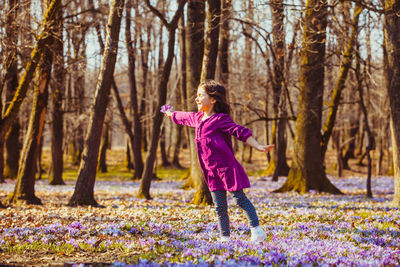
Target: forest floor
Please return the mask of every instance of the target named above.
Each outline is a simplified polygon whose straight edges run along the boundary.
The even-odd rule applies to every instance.
[[[366,166],[357,166],[354,158],[350,162],[351,170],[345,170],[342,178],[335,177],[334,154],[329,154],[326,169],[329,179],[345,194],[340,196],[312,192],[302,195],[295,193],[276,194],[271,192],[286,180],[282,176],[277,183],[262,174],[267,165],[264,155],[255,151],[252,163],[242,163],[249,174],[252,186],[246,193],[255,205],[262,225],[268,234],[266,241],[258,244],[249,241],[249,230],[246,218],[229,196],[229,207],[232,242],[219,242],[215,212],[211,206],[197,206],[190,203],[195,191],[181,189],[186,170],[157,168],[157,176],[162,179],[152,182],[151,193],[154,199],[150,201],[136,198],[136,193],[140,183],[130,179],[132,173],[123,167],[123,151],[111,150],[108,154],[109,173],[98,174],[95,189],[95,199],[106,208],[81,207],[71,208],[66,205],[74,190],[77,170],[67,162],[64,177],[66,185],[49,186],[45,175],[35,186],[36,195],[42,200],[43,205],[15,206],[0,210],[0,265],[69,266],[77,265],[116,266],[172,266],[181,264],[203,266],[249,266],[270,265],[295,266],[299,265],[372,266],[400,265],[400,213],[398,208],[392,206],[390,201],[393,196],[393,177],[382,175],[372,177],[373,199],[365,198]],[[14,189],[15,180],[7,180],[0,188],[0,199],[4,200]],[[43,163],[45,170],[49,154],[44,152]],[[187,155],[182,154],[182,163],[187,166]]]

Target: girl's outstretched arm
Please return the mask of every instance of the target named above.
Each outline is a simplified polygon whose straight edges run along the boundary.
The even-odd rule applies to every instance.
[[[253,147],[259,151],[263,152],[267,152],[274,148],[276,146],[272,145],[262,145],[258,143],[256,139],[252,136],[250,136],[246,141],[247,144]]]

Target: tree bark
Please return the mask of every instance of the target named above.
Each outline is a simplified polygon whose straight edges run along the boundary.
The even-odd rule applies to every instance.
[[[5,182],[4,176],[2,175],[4,171],[4,143],[2,142],[0,142],[0,173],[1,171],[0,176],[0,184]]]
[[[331,103],[329,107],[329,111],[327,120],[323,128],[322,143],[321,141],[322,151],[322,157],[324,160],[325,155],[328,145],[330,137],[331,137],[337,114],[341,97],[342,92],[345,87],[345,83],[347,79],[347,75],[350,69],[352,62],[354,46],[357,39],[358,33],[358,24],[359,16],[364,8],[356,5],[353,15],[353,19],[352,24],[350,38],[348,42],[346,50],[344,53],[343,63],[342,64],[339,77],[335,88],[333,92],[332,99]]]
[[[182,0],[179,2],[179,6],[170,23],[168,23],[161,13],[150,4],[149,0],[146,0],[146,4],[151,10],[155,14],[159,17],[168,30],[168,52],[158,87],[159,94],[157,110],[153,123],[151,143],[150,144],[150,148],[147,156],[141,181],[137,196],[141,198],[151,199],[150,192],[151,181],[153,177],[153,171],[161,128],[161,125],[164,115],[159,111],[166,100],[167,86],[172,66],[174,56],[175,36],[175,32],[178,25],[178,21],[182,14],[186,1]]]
[[[400,0],[390,0],[385,2],[385,21],[384,26],[385,42],[385,46],[387,53],[387,60],[388,64],[386,70],[386,77],[388,84],[388,93],[390,101],[391,129],[392,149],[393,157],[394,179],[395,191],[393,199],[393,204],[396,206],[400,206],[400,33],[398,29],[400,28],[400,19],[398,15],[400,11]]]
[[[177,109],[183,108],[183,110],[187,110],[187,105],[185,104],[186,96],[186,85],[187,81],[186,76],[186,48],[185,41],[186,37],[185,24],[184,13],[179,21],[179,38],[178,38],[180,50],[179,55],[181,60],[179,63],[180,80],[179,81],[179,88],[177,91],[176,97]],[[174,140],[174,144],[172,152],[172,163],[174,167],[178,168],[182,168],[179,158],[180,153],[182,144],[183,132],[183,126],[174,124],[175,129],[175,133],[173,138]]]
[[[215,75],[217,57],[218,53],[219,41],[220,23],[221,11],[221,0],[207,0],[208,6],[208,11],[206,16],[207,20],[206,26],[205,39],[204,54],[202,64],[201,82],[207,79],[214,79]]]
[[[6,54],[7,54],[5,61],[6,71],[5,77],[6,95],[6,102],[4,107],[5,111],[8,107],[8,103],[11,102],[18,86],[18,69],[17,50],[13,47],[17,46],[18,38],[18,26],[16,20],[17,16],[19,13],[19,5],[18,0],[8,0],[8,8],[6,17],[5,32],[5,38],[4,38]],[[21,145],[19,140],[20,134],[20,123],[18,117],[16,117],[7,135],[5,143],[6,153],[6,160],[0,162],[0,164],[4,164],[4,171],[0,172],[0,180],[7,178],[14,178],[17,176]],[[4,146],[4,140],[1,141]]]
[[[201,75],[201,69],[204,52],[204,32],[205,10],[205,5],[204,1],[194,0],[189,0],[187,8],[186,45],[186,73],[187,77],[186,94],[186,103],[188,111],[197,111],[197,107],[195,103],[196,91],[198,84],[199,86]],[[183,188],[201,186],[201,182],[205,182],[199,164],[195,142],[195,136],[194,129],[188,128],[188,133],[190,153],[190,174],[185,183]]]
[[[124,5],[124,0],[113,0],[111,5],[107,28],[107,38],[97,85],[88,127],[88,131],[85,142],[82,159],[80,165],[78,177],[74,192],[68,204],[70,206],[86,205],[99,206],[94,197],[94,189],[98,156],[102,130],[109,98],[110,90],[117,56],[119,35],[121,22],[122,12]]]
[[[86,47],[83,43],[85,39],[86,31],[82,30],[73,32],[72,42],[75,52],[75,56],[74,60],[79,61],[81,64],[74,64],[72,68],[73,70],[73,86],[74,94],[72,103],[74,103],[75,113],[77,124],[74,132],[73,147],[71,150],[72,156],[72,160],[74,165],[79,166],[82,156],[84,145],[85,131],[84,127],[85,127],[84,123],[79,119],[85,112],[84,108],[85,104],[85,87],[86,57],[85,55],[86,51]]]
[[[38,70],[39,81],[34,90],[31,116],[29,122],[28,128],[21,157],[21,164],[18,171],[17,180],[14,191],[9,198],[9,203],[23,202],[27,204],[41,204],[41,200],[35,196],[34,189],[37,157],[44,126],[44,121],[46,112],[48,93],[48,86],[51,72],[52,56],[49,52],[54,38],[53,30],[55,15],[61,5],[61,0],[52,0],[49,4],[44,17],[42,34],[38,37],[38,42],[31,55],[31,60],[28,64],[22,77],[13,100],[7,110],[5,115],[0,124],[0,140],[2,140],[9,127],[16,116],[22,101],[25,97],[28,86],[32,79],[37,66],[39,65],[39,72]]]
[[[276,117],[285,117],[287,113],[286,110],[286,98],[284,89],[285,79],[284,81],[286,47],[285,42],[284,19],[284,6],[282,0],[271,1],[271,6],[273,25],[272,33],[273,37],[272,53],[273,61],[273,77],[272,81],[273,97],[273,109]],[[282,119],[274,120],[271,133],[276,148],[272,152],[272,156],[265,174],[272,174],[272,181],[278,181],[278,176],[287,176],[289,171],[289,166],[287,165],[286,154],[287,140],[285,136],[286,128],[286,120]]]
[[[297,120],[296,121],[296,134],[293,157],[293,162],[287,179],[281,188],[275,191],[278,192],[295,191],[301,193],[305,193],[313,189],[318,191],[338,194],[342,193],[327,178],[324,170],[320,144],[321,140],[321,133],[322,105],[324,82],[324,69],[325,47],[327,19],[327,2],[316,0],[309,0],[306,5],[305,22],[303,36],[303,45],[301,51],[301,60],[300,95]]]
[[[220,37],[218,53],[220,70],[219,72],[220,76],[219,79],[222,84],[228,86],[229,80],[229,47],[230,25],[231,13],[232,5],[231,0],[222,0],[221,20],[220,33]]]
[[[35,182],[35,177],[37,170],[37,166],[41,145],[42,137],[47,109],[48,95],[48,89],[51,75],[52,63],[53,58],[50,49],[46,49],[42,56],[41,62],[38,67],[38,84],[35,88],[34,91],[31,115],[29,122],[27,133],[25,137],[17,178],[17,182],[13,194],[9,197],[10,203],[17,203],[21,202],[27,204],[42,204],[41,200],[35,196],[34,188]],[[51,46],[53,35],[50,33],[47,45]]]
[[[100,147],[100,151],[98,163],[97,170],[102,173],[106,173],[107,172],[106,155],[107,150],[109,146],[109,136],[110,126],[110,122],[104,122],[105,126],[103,128],[102,138]]]
[[[125,112],[119,92],[119,91],[114,79],[113,79],[112,83],[112,87],[114,94],[114,98],[117,104],[121,120],[124,126],[126,132],[129,138],[127,145],[128,169],[133,169],[134,167],[132,163],[131,162],[130,156],[131,156],[130,152],[129,143],[132,144],[134,143],[134,135],[132,131],[132,124],[129,120]],[[132,177],[135,178],[135,175]]]
[[[206,16],[206,27],[204,47],[204,53],[202,61],[202,65],[200,78],[200,82],[204,81],[207,79],[214,79],[215,75],[216,66],[216,62],[218,54],[219,32],[219,24],[221,13],[221,2],[218,0],[208,0],[208,10]],[[195,186],[196,192],[193,199],[192,203],[200,205],[211,205],[213,202],[212,197],[204,178],[201,173],[201,177],[196,177],[200,180],[195,181]],[[194,146],[195,149],[195,143]],[[197,155],[197,149],[196,152]]]
[[[372,161],[370,151],[374,149],[375,145],[375,140],[369,123],[368,116],[367,108],[365,104],[363,90],[361,73],[360,68],[360,58],[357,54],[356,71],[355,69],[357,81],[357,89],[359,96],[359,101],[362,112],[363,113],[365,129],[367,135],[366,154],[368,162],[367,169],[367,173],[366,188],[367,192],[366,195],[368,198],[372,198],[371,178],[372,172]]]
[[[65,79],[63,39],[63,16],[62,11],[60,8],[56,14],[55,23],[55,35],[53,48],[54,50],[54,63],[53,78],[50,84],[52,109],[51,116],[51,153],[52,163],[51,172],[49,178],[49,184],[54,185],[61,185],[65,184],[62,177],[63,169],[63,140],[64,134],[63,129],[64,125],[62,104],[65,90]]]
[[[49,34],[52,28],[52,21],[60,5],[61,0],[53,0],[49,6],[44,17],[43,23],[43,27],[40,34],[37,39],[37,42],[31,54],[30,60],[27,64],[19,82],[18,87],[14,95],[13,99],[5,112],[3,117],[0,121],[0,139],[4,139],[6,134],[18,115],[19,109],[25,97],[31,81],[42,56],[43,50],[46,49],[50,39]]]
[[[133,111],[133,121],[134,133],[133,140],[131,140],[135,171],[133,177],[134,179],[142,177],[144,166],[142,155],[142,145],[143,133],[141,119],[141,113],[139,107],[137,92],[135,68],[135,50],[133,46],[137,40],[132,41],[130,28],[131,22],[131,5],[129,1],[126,8],[126,18],[125,25],[126,23],[125,34],[126,43],[128,54],[128,70],[129,76],[130,94],[130,98],[131,104]]]

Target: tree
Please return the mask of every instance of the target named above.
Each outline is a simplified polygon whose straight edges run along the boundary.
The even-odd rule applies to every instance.
[[[19,4],[17,0],[8,0],[8,9],[6,17],[5,30],[5,37],[4,39],[6,55],[5,63],[6,67],[5,79],[6,93],[6,102],[4,107],[5,111],[8,107],[8,102],[12,101],[12,99],[18,86],[18,63],[17,56],[18,52],[17,48],[18,36],[18,29],[17,16],[20,10]],[[21,148],[19,139],[20,135],[20,123],[18,117],[16,117],[7,136],[5,141],[6,155],[6,160],[0,162],[0,166],[4,161],[4,172],[0,171],[0,181],[2,180],[3,176],[7,178],[14,178],[17,176],[20,153],[20,148]],[[2,145],[4,141],[0,141]]]
[[[293,162],[287,179],[281,188],[275,192],[296,191],[300,193],[305,193],[312,189],[322,192],[328,192],[337,194],[341,193],[327,178],[324,170],[321,149],[321,133],[322,105],[324,82],[324,65],[326,36],[327,16],[327,1],[308,0],[306,6],[301,54],[300,76],[300,95],[296,125],[295,141],[293,157]]]
[[[221,0],[207,0],[208,6],[206,27],[204,49],[204,53],[202,63],[202,67],[201,72],[200,81],[204,81],[207,79],[214,79],[215,75],[217,56],[218,56],[219,38],[219,24],[221,13]],[[200,176],[196,176],[197,180],[195,182],[196,193],[192,202],[195,204],[212,204],[213,202],[212,197],[204,178],[202,174]],[[194,159],[198,160],[197,157]]]
[[[107,108],[112,80],[117,56],[119,35],[122,16],[122,12],[124,5],[124,0],[112,0],[107,27],[107,38],[101,67],[98,80],[96,87],[96,91],[90,117],[87,134],[85,140],[85,144],[80,165],[78,176],[74,192],[68,204],[70,206],[87,205],[98,206],[97,202],[94,198],[94,189],[98,157],[103,125]]]
[[[4,140],[5,136],[18,114],[21,105],[25,97],[31,81],[38,65],[42,57],[43,50],[47,48],[51,40],[49,33],[51,31],[55,14],[59,8],[61,0],[53,0],[50,4],[46,12],[44,17],[42,29],[40,34],[37,39],[37,43],[32,51],[30,59],[25,68],[24,73],[21,77],[16,91],[12,100],[10,104],[6,110],[3,117],[0,121],[0,140]]]
[[[196,111],[197,109],[195,102],[196,93],[196,89],[200,82],[202,63],[204,52],[204,32],[205,10],[205,5],[204,1],[193,0],[189,0],[187,8],[186,43],[185,41],[186,51],[186,106],[188,111]],[[201,184],[204,179],[202,174],[197,156],[197,152],[195,142],[195,134],[194,129],[189,128],[188,131],[189,146],[190,152],[190,173],[185,183],[184,187],[196,187],[201,186]]]
[[[125,34],[126,44],[128,55],[128,71],[130,91],[130,98],[131,104],[133,111],[133,120],[134,134],[131,138],[130,136],[132,149],[135,172],[134,173],[133,178],[138,178],[142,177],[144,167],[142,155],[142,145],[143,133],[141,120],[141,116],[139,107],[137,87],[136,82],[135,59],[136,54],[133,46],[136,42],[136,37],[132,42],[131,33],[131,9],[132,7],[130,3],[127,3],[126,12],[126,23]]]
[[[229,42],[230,44],[229,38],[231,14],[232,5],[230,0],[222,0],[221,20],[220,33],[220,37],[218,53],[220,70],[219,72],[220,76],[219,79],[222,84],[228,85],[229,79]]]
[[[176,107],[178,110],[182,109],[187,110],[185,103],[186,95],[186,85],[187,81],[186,76],[186,48],[185,41],[186,35],[184,13],[179,21],[179,28],[178,41],[180,50],[179,51],[180,62],[179,63],[179,88],[176,93]],[[173,124],[174,129],[173,134],[172,140],[173,144],[172,151],[172,165],[177,168],[182,168],[179,160],[179,156],[181,149],[182,144],[183,132],[184,127],[181,125]]]
[[[21,155],[21,159],[17,177],[17,182],[14,191],[9,198],[10,203],[24,202],[27,204],[42,204],[40,199],[35,196],[34,189],[37,161],[41,144],[45,120],[45,116],[47,111],[48,93],[48,89],[51,77],[53,58],[50,48],[53,44],[55,36],[54,29],[56,15],[46,23],[50,23],[48,36],[46,37],[47,41],[45,45],[47,49],[43,49],[37,73],[38,82],[35,86],[33,96],[32,110],[26,135],[25,137],[23,149]],[[60,5],[62,3],[52,1],[49,8],[50,9],[52,4],[56,4]],[[61,7],[57,6],[56,11]],[[44,3],[45,7],[48,3]]]
[[[273,111],[278,118],[286,117],[287,113],[286,110],[285,79],[284,75],[285,69],[285,58],[286,52],[284,24],[284,6],[282,0],[273,0],[271,3],[271,9],[273,24],[272,36],[273,36],[272,52],[273,72],[272,80],[273,102]],[[272,154],[271,161],[270,159],[266,173],[268,174],[272,174],[272,180],[277,181],[279,176],[288,176],[289,168],[286,161],[286,151],[287,143],[285,135],[286,129],[286,119],[279,119],[273,121],[271,133],[272,141],[276,147]]]
[[[214,79],[215,75],[219,43],[220,22],[221,12],[221,0],[207,0],[208,5],[206,28],[205,36],[204,53],[202,64],[201,81],[208,79]]]
[[[150,146],[143,172],[141,182],[138,193],[138,197],[149,199],[151,199],[150,192],[151,180],[153,177],[153,171],[159,139],[161,129],[161,125],[164,115],[159,111],[166,100],[167,89],[167,85],[172,66],[174,56],[175,38],[175,31],[178,26],[178,22],[183,12],[183,9],[186,2],[185,0],[180,0],[178,7],[172,19],[169,23],[159,11],[151,5],[149,0],[145,1],[150,10],[158,17],[159,17],[163,24],[168,29],[168,51],[166,60],[164,64],[158,87],[159,94],[158,103],[152,129],[152,134]]]
[[[55,35],[53,48],[54,50],[54,63],[53,78],[50,84],[51,94],[51,104],[52,109],[51,116],[51,150],[52,160],[51,171],[49,179],[49,184],[54,185],[61,185],[65,184],[62,177],[63,169],[63,139],[64,135],[63,128],[64,123],[63,120],[63,113],[62,104],[64,96],[65,86],[64,51],[63,32],[64,26],[62,9],[59,9],[56,15],[55,22]]]
[[[390,110],[392,149],[395,191],[393,200],[393,204],[400,207],[400,34],[399,30],[400,24],[400,19],[398,15],[400,11],[400,0],[391,0],[389,1],[385,1],[385,20],[384,24],[385,44],[387,59],[386,75],[388,92],[390,100]]]
[[[350,37],[345,51],[343,52],[344,56],[343,61],[337,83],[333,92],[332,99],[329,109],[328,117],[325,124],[323,128],[322,143],[321,141],[322,151],[322,157],[324,158],[328,145],[330,137],[331,137],[339,107],[339,103],[341,98],[341,94],[345,87],[345,83],[352,63],[353,53],[355,44],[358,34],[358,20],[363,8],[357,5],[354,10],[353,18]]]

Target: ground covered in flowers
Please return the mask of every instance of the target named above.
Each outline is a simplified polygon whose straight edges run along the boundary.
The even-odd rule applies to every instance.
[[[40,180],[36,185],[36,195],[44,202],[43,206],[14,207],[0,210],[0,263],[12,265],[61,265],[66,264],[99,263],[121,266],[129,265],[154,266],[194,265],[205,266],[311,265],[364,266],[400,265],[400,210],[390,205],[394,190],[392,177],[373,178],[373,199],[365,198],[365,178],[356,177],[329,179],[346,194],[338,196],[312,192],[303,196],[295,193],[278,194],[270,193],[285,181],[273,182],[267,177],[252,177],[252,188],[245,191],[256,207],[262,225],[268,234],[267,241],[257,244],[249,241],[249,229],[246,218],[229,197],[232,235],[232,242],[218,242],[216,217],[212,207],[201,207],[190,204],[194,192],[180,189],[181,181],[169,181],[165,180],[153,182],[151,192],[155,200],[149,201],[135,198],[139,182],[129,181],[96,181],[95,197],[105,208],[82,207],[72,208],[66,206],[75,185],[72,180],[64,186],[51,186]],[[14,181],[0,185],[0,196],[2,200],[14,190]]]

